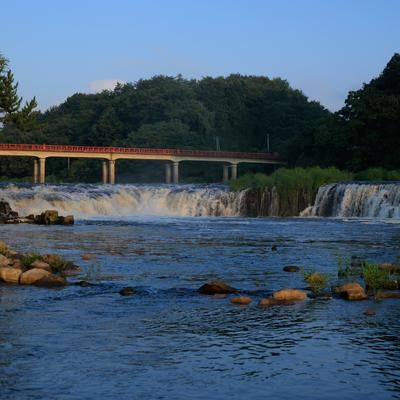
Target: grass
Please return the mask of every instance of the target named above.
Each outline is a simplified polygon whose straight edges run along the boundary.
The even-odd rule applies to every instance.
[[[304,281],[309,285],[312,292],[316,294],[320,294],[321,293],[327,288],[328,284],[328,275],[320,272],[316,272],[315,271],[311,272],[306,272],[304,275]]]
[[[362,271],[362,276],[364,280],[367,289],[373,290],[375,296],[380,288],[381,289],[390,279],[390,273],[387,271],[382,269],[376,264],[365,262]]]
[[[27,253],[22,256],[21,261],[22,264],[25,269],[29,268],[30,265],[37,260],[42,260],[42,256],[40,254],[36,253]]]

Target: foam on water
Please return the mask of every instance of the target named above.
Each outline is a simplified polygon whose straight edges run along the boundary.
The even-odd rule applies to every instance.
[[[66,184],[56,185],[14,185],[0,185],[0,196],[9,203],[21,215],[37,214],[47,209],[56,209],[62,214],[73,214],[76,218],[123,217],[148,216],[240,216],[244,192],[230,192],[226,186],[220,185],[94,185],[82,184],[70,185]]]

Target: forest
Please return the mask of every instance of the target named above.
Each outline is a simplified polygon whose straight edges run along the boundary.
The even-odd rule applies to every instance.
[[[349,92],[342,110],[332,113],[316,101],[310,101],[300,90],[292,88],[285,79],[234,74],[224,77],[207,77],[197,80],[182,77],[160,76],[125,84],[118,84],[114,90],[93,94],[75,93],[61,104],[42,112],[37,111],[35,98],[21,106],[22,100],[18,95],[18,87],[7,59],[0,55],[0,143],[32,143],[200,149],[278,152],[289,167],[335,167],[352,173],[370,168],[399,169],[400,127],[400,54],[394,54],[379,76],[366,83],[358,90]],[[80,159],[70,161],[50,159],[48,170],[54,180],[92,182],[100,181],[100,166],[97,161]],[[162,181],[163,168],[159,162],[149,163],[119,161],[117,169],[119,181]],[[0,176],[6,178],[23,178],[31,175],[32,160],[1,158],[0,163]],[[184,166],[184,176],[187,181],[220,181],[220,167],[206,168],[200,164]],[[242,172],[269,172],[260,167],[241,167]]]

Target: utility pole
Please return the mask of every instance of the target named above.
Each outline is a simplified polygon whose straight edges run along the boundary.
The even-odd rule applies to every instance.
[[[216,148],[217,151],[220,151],[220,140],[219,136],[215,136],[215,140]]]

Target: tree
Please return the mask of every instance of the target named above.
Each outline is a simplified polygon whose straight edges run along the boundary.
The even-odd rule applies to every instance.
[[[14,124],[23,131],[31,130],[35,128],[36,119],[39,113],[33,110],[37,107],[37,102],[35,97],[31,100],[26,102],[26,103],[21,110],[21,106],[22,98],[18,96],[18,82],[14,82],[14,76],[12,72],[8,67],[8,60],[0,54],[0,120],[5,126],[8,124]]]

